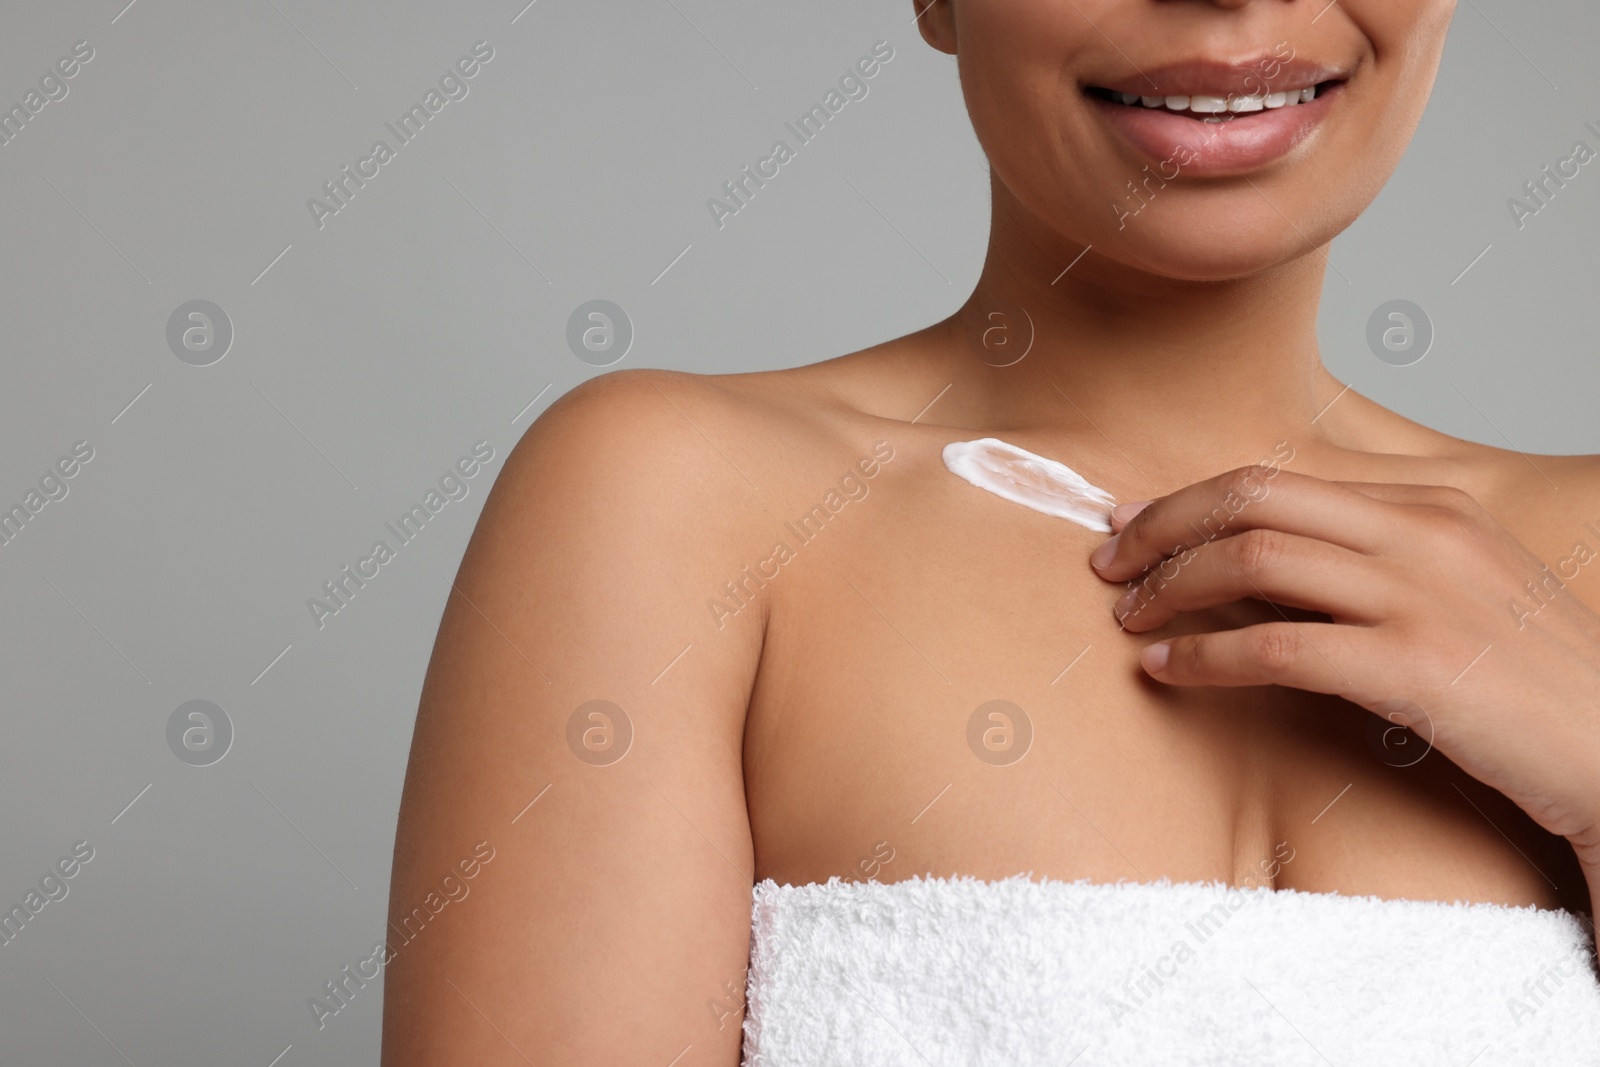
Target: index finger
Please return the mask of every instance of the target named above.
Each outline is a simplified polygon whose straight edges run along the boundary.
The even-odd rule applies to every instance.
[[[1091,555],[1091,563],[1102,578],[1126,582],[1173,554],[1251,529],[1266,528],[1317,539],[1368,555],[1378,549],[1394,521],[1391,506],[1373,496],[1333,482],[1272,467],[1250,465],[1188,486],[1145,505]],[[1125,517],[1131,505],[1120,505]]]

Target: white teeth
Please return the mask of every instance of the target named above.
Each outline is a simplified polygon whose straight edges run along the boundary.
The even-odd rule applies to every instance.
[[[1149,96],[1110,90],[1109,97],[1125,105],[1132,106],[1140,105],[1151,109],[1164,108],[1168,110],[1205,115],[1257,112],[1266,109],[1275,109],[1310,102],[1317,97],[1316,86],[1261,94],[1217,96],[1200,94],[1188,95]]]

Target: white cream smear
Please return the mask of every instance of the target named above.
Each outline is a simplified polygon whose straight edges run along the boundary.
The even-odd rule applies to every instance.
[[[1110,511],[1116,502],[1109,492],[1093,485],[1065,464],[1035,454],[994,438],[984,438],[971,441],[949,443],[941,453],[948,470],[975,486],[1043,513],[1062,518],[1099,532],[1111,532]]]

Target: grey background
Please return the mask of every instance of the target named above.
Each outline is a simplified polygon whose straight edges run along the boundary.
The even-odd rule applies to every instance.
[[[637,333],[624,365],[719,373],[808,363],[911,331],[954,310],[978,276],[987,226],[987,170],[966,118],[952,61],[920,43],[906,2],[717,3],[711,0],[556,0],[422,4],[116,0],[7,6],[0,42],[0,104],[13,104],[79,39],[96,55],[0,154],[4,351],[0,412],[0,503],[9,508],[80,438],[95,456],[1,553],[0,905],[14,905],[76,840],[88,839],[96,856],[0,955],[0,1038],[6,1063],[296,1065],[376,1062],[382,991],[371,984],[318,1032],[306,1001],[382,936],[395,814],[420,683],[445,595],[487,488],[519,434],[555,397],[598,371],[566,350],[566,318],[579,303],[603,297],[626,308]],[[1600,122],[1600,9],[1584,2],[1464,0],[1428,116],[1395,179],[1335,249],[1320,327],[1332,373],[1405,414],[1455,435],[1532,452],[1599,452],[1593,253],[1600,235],[1600,160],[1518,232],[1505,201]],[[719,232],[704,203],[881,38],[897,50],[869,89]],[[481,438],[497,459],[321,631],[305,604]],[[480,38],[496,54],[440,114],[319,231],[305,202],[370,144]],[[1438,334],[1422,362],[1397,368],[1375,358],[1364,339],[1371,310],[1396,297],[1422,305]],[[188,366],[166,347],[167,317],[190,299],[215,301],[233,320],[232,350],[211,367]],[[216,702],[234,724],[233,749],[212,767],[186,766],[167,746],[168,716],[195,698]]]

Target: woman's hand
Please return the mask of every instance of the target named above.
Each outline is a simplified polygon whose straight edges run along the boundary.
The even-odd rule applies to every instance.
[[[1536,558],[1467,493],[1450,487],[1328,481],[1271,467],[1249,467],[1197,483],[1153,502],[1120,505],[1113,514],[1114,536],[1090,556],[1101,578],[1129,583],[1114,611],[1128,632],[1149,632],[1181,613],[1251,598],[1331,616],[1330,622],[1275,621],[1228,631],[1177,636],[1145,647],[1140,662],[1153,678],[1171,685],[1246,686],[1273,684],[1339,696],[1416,731],[1464,770],[1508,796],[1544,828],[1570,840],[1600,897],[1600,617],[1562,584],[1596,556],[1582,545],[1553,569]]]

